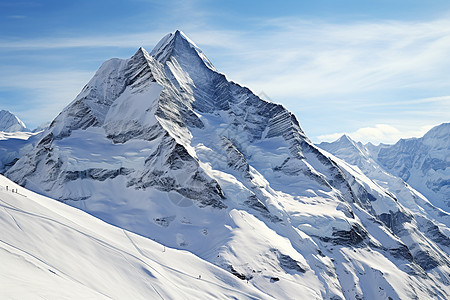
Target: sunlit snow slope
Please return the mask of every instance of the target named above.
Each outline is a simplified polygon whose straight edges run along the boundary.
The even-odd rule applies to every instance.
[[[0,299],[7,299],[213,299],[270,299],[270,296],[261,292],[225,271],[187,252],[169,248],[150,240],[105,223],[81,211],[26,190],[0,175]]]

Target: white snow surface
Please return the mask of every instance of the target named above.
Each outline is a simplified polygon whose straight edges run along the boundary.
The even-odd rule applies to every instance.
[[[66,107],[25,154],[6,172],[6,176],[29,189],[77,207],[106,222],[156,241],[139,240],[141,244],[162,245],[196,254],[199,264],[208,262],[241,281],[236,289],[258,298],[295,299],[353,299],[357,298],[428,299],[446,299],[450,297],[449,285],[450,275],[448,226],[434,215],[419,214],[397,199],[383,184],[366,176],[364,172],[312,144],[301,129],[296,117],[280,105],[261,100],[248,89],[226,79],[225,75],[217,72],[201,50],[182,33],[178,31],[164,37],[149,55],[142,47],[130,59],[113,59],[105,62],[76,99]],[[229,297],[246,298],[236,294]]]
[[[252,284],[248,284],[225,271],[188,252],[167,247],[151,240],[103,222],[79,210],[29,191],[0,176],[0,225],[2,229],[0,237],[0,298],[5,299],[198,299],[274,299],[269,295],[261,292]]]

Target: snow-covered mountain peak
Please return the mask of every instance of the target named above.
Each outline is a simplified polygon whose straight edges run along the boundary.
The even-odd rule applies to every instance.
[[[401,139],[393,145],[381,144],[377,146],[370,143],[363,145],[355,142],[356,148],[343,137],[331,143],[320,143],[320,147],[352,164],[356,165],[371,178],[378,178],[379,182],[385,182],[390,189],[398,185],[397,191],[404,190],[402,197],[411,199],[405,205],[414,211],[414,206],[418,207],[417,201],[424,203],[422,198],[426,199],[447,213],[437,213],[448,219],[450,192],[450,158],[448,154],[450,150],[450,123],[444,123],[430,129],[423,137]],[[412,190],[409,186],[401,182],[399,178],[394,178],[396,175],[418,191]],[[436,219],[442,220],[438,215]],[[435,207],[429,209],[435,211]],[[447,224],[449,221],[441,221]],[[426,203],[424,207],[430,206]]]
[[[173,33],[170,33],[160,40],[150,54],[152,56],[159,62],[164,63],[168,61],[172,57],[176,58],[179,64],[184,67],[192,65],[201,65],[205,66],[211,70],[216,71],[213,65],[199,47],[188,37],[181,30],[177,30]]]
[[[352,140],[351,137],[346,134],[343,134],[337,141],[336,139],[336,143],[338,143],[342,145],[346,145],[353,146],[355,145],[355,141]]]
[[[142,47],[140,47],[132,57],[132,59],[137,59],[141,58],[144,59],[149,60],[151,56],[150,55],[147,51],[147,50]]]
[[[0,113],[0,131],[7,132],[28,131],[29,131],[26,127],[26,126],[17,116],[6,110],[1,110]]]
[[[324,142],[317,145],[323,149],[344,160],[348,163],[357,167],[370,178],[388,190],[402,205],[415,212],[426,215],[430,218],[448,225],[450,224],[450,214],[434,206],[422,195],[407,184],[400,178],[393,175],[387,172],[381,162],[377,159],[380,148],[382,154],[391,148],[387,145],[375,146],[369,143],[365,145],[359,142],[355,142],[348,137],[343,136],[332,143]],[[391,154],[392,159],[403,160],[404,151],[402,154]],[[417,140],[420,141],[420,139],[407,139],[398,141],[400,143]]]
[[[199,51],[201,51],[199,47],[197,46],[195,42],[190,39],[184,32],[180,30],[176,30],[174,34],[175,37],[177,38],[181,38],[188,42],[191,46],[192,47]]]
[[[448,154],[450,150],[450,123],[444,123],[433,128],[422,137],[420,138],[401,139],[396,144],[382,147],[375,153],[376,160],[390,173],[400,177],[428,198],[432,203],[450,213],[450,158]]]
[[[333,142],[327,143],[329,142],[324,142],[318,145],[319,147],[324,149],[329,152],[341,158],[344,156],[345,157],[352,155],[367,157],[368,155],[368,150],[359,142],[354,141],[351,137],[344,133],[340,138]],[[339,152],[339,155],[335,154]]]

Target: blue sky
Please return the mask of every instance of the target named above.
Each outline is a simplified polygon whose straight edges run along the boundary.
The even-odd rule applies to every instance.
[[[392,143],[402,137],[420,136],[433,126],[450,120],[450,1],[379,0],[365,1],[210,1],[206,0],[178,1],[131,0],[127,1],[0,1],[0,108],[14,112],[31,128],[52,119],[70,102],[93,75],[102,62],[113,57],[129,58],[141,45],[149,51],[167,33],[181,28],[203,50],[219,71],[225,73],[229,79],[247,86],[256,93],[284,105],[297,115],[302,127],[313,141],[332,140],[347,132],[356,140]]]

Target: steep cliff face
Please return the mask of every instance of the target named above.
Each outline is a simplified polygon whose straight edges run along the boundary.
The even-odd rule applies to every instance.
[[[423,228],[418,226],[415,214],[399,203],[394,196],[358,170],[313,145],[301,129],[296,117],[282,106],[260,99],[248,89],[230,81],[216,70],[200,49],[181,32],[177,31],[164,37],[149,55],[142,47],[129,59],[114,59],[104,63],[78,96],[52,123],[35,147],[24,156],[7,172],[7,176],[22,185],[80,208],[111,223],[177,248],[186,249],[243,279],[247,279],[260,290],[277,298],[295,298],[300,291],[305,297],[337,299],[361,297],[366,294],[382,297],[448,297],[449,262],[445,243],[449,238],[424,215],[420,221],[441,237],[439,242],[427,238]],[[376,284],[369,286],[364,283],[375,279]]]

